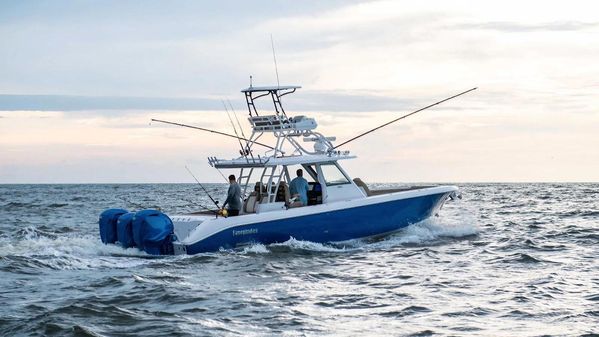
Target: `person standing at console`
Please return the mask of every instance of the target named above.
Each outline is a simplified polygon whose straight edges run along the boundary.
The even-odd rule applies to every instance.
[[[238,216],[242,206],[241,195],[241,189],[239,185],[236,181],[236,177],[233,175],[229,175],[229,181],[230,185],[228,189],[227,198],[223,204],[223,210],[228,203],[229,207],[227,208],[228,216]]]
[[[294,197],[299,196],[300,201],[303,207],[308,204],[308,198],[307,193],[309,189],[309,185],[307,181],[303,176],[303,170],[301,169],[296,170],[297,177],[292,180],[289,185],[290,189],[290,194]]]

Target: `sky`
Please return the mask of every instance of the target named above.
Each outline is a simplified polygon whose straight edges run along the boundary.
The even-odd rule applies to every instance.
[[[0,1],[0,183],[141,183],[194,182],[185,169],[187,164],[203,182],[224,182],[219,173],[208,165],[206,157],[233,158],[238,150],[237,141],[207,133],[150,122],[151,117],[233,132],[220,101],[230,99],[243,124],[248,113],[240,90],[248,86],[250,74],[254,85],[277,84],[270,38],[274,39],[280,84],[302,85],[302,89],[283,99],[288,114],[316,117],[319,131],[341,141],[414,110],[475,86],[478,90],[391,125],[346,146],[358,158],[342,163],[352,176],[371,182],[599,182],[599,4],[595,1],[245,1],[108,1]]]

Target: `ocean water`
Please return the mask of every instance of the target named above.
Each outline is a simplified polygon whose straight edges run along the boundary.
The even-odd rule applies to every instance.
[[[185,184],[161,184],[157,185],[0,185],[0,336],[458,336],[599,336],[599,184],[462,184],[463,200],[448,202],[438,216],[378,241],[351,241],[342,245],[322,244],[293,240],[278,244],[189,256],[152,257],[135,250],[100,243],[97,221],[99,213],[106,208],[121,207],[133,210],[159,207],[168,214],[196,210],[198,203],[210,205],[197,186]],[[210,192],[224,196],[226,185],[209,185]]]

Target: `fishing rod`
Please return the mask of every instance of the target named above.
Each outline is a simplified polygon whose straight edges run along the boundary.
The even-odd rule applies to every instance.
[[[199,130],[217,134],[233,138],[237,138],[243,140],[247,142],[251,142],[248,139],[244,138],[237,137],[237,136],[222,132],[194,126],[178,123],[163,120],[155,119],[151,119],[151,121],[156,122],[173,125],[185,127]],[[250,143],[262,146],[274,150],[275,148],[271,146],[259,142],[253,141]]]
[[[243,128],[240,123],[237,115],[235,110],[232,105],[231,101],[228,98],[227,101],[231,110],[232,111],[236,121],[237,121],[237,125],[238,125],[242,135],[242,138],[246,138]],[[252,160],[254,159],[253,154],[251,150],[248,142],[246,140],[246,152],[245,150],[246,156],[246,158],[248,153],[251,156]]]
[[[237,116],[236,112],[233,107],[230,100],[228,98],[227,101],[231,110],[232,110],[236,120],[241,132],[243,138],[246,138],[242,127]]]
[[[216,210],[211,209],[201,204],[198,204],[196,205],[202,208],[215,214],[218,214],[218,211]],[[189,200],[187,200],[188,202],[193,204],[194,203]]]
[[[201,204],[197,204],[197,205],[206,210],[215,214],[218,214],[218,211],[216,211],[205,206]],[[196,203],[192,201],[187,199],[182,199],[184,200],[191,204],[195,204]]]
[[[470,89],[442,100],[419,109],[408,114],[402,116],[391,121],[381,125],[363,133],[348,140],[338,145],[334,146],[331,150],[333,150],[346,144],[368,134],[386,126],[405,118],[432,107],[452,99],[470,92],[477,89],[476,87]]]
[[[243,128],[240,123],[237,115],[235,110],[232,105],[231,101],[228,98],[227,101],[231,110],[233,111],[234,116],[236,120],[242,135],[242,138],[246,138]],[[249,151],[249,146],[247,142],[246,143],[246,147]],[[250,154],[251,156],[251,152],[250,150]]]
[[[194,179],[206,194],[210,199],[216,206],[219,210],[220,208],[218,201],[215,201],[204,187],[195,176],[187,166],[185,166],[186,170],[191,174]]]
[[[247,152],[244,148],[242,143],[241,142],[241,138],[237,132],[235,125],[232,119],[228,109],[223,99],[221,101],[224,107],[231,125],[232,126],[236,137],[240,146],[240,154],[245,157],[247,156],[246,152]]]
[[[216,169],[226,182],[228,183],[229,181],[220,170],[221,169],[217,168]]]

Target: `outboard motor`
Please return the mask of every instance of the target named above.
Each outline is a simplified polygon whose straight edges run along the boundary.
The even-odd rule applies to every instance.
[[[132,225],[133,238],[138,248],[143,249],[146,253],[154,255],[168,255],[173,254],[173,247],[172,242],[177,240],[174,234],[174,227],[170,218],[162,212],[155,210],[143,210],[136,213],[133,218]]]
[[[102,242],[106,244],[113,243],[117,241],[117,221],[120,216],[128,212],[127,210],[121,209],[108,209],[101,213],[99,220],[99,227],[100,235]]]
[[[134,212],[129,212],[120,216],[117,221],[117,239],[123,248],[135,247],[135,243],[133,237],[133,233],[132,226],[133,218],[136,213]]]

